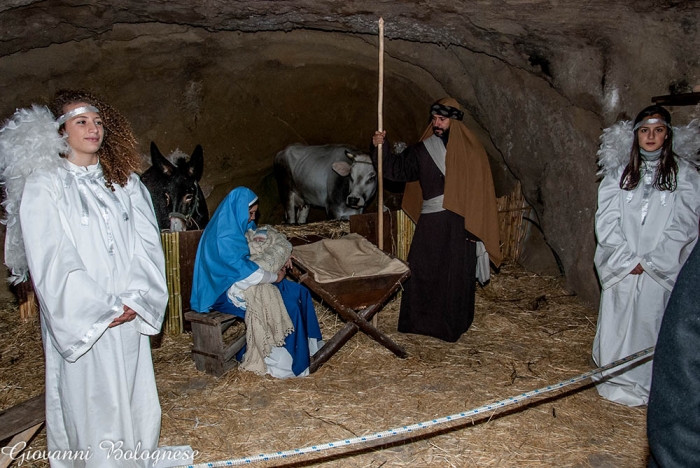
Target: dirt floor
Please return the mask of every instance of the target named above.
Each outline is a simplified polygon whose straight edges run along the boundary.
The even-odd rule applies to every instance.
[[[314,374],[306,378],[282,380],[259,376],[234,369],[219,379],[197,371],[190,356],[191,334],[167,335],[153,354],[163,415],[161,445],[190,445],[200,452],[196,463],[224,460],[310,446],[361,436],[455,414],[579,375],[591,369],[589,358],[597,314],[563,289],[559,278],[533,275],[514,265],[505,265],[486,288],[477,290],[476,322],[458,342],[452,344],[425,337],[397,333],[398,299],[389,303],[379,314],[378,326],[409,352],[409,358],[401,360],[360,332]],[[259,466],[388,467],[644,467],[648,453],[644,408],[628,408],[601,399],[588,382],[501,411],[412,433],[410,439],[397,437],[379,442],[255,464]],[[37,321],[20,322],[16,305],[8,304],[0,310],[0,410],[43,392],[43,360]],[[335,313],[316,302],[324,338],[329,339],[342,324]],[[30,443],[31,450],[45,450],[45,430]],[[22,466],[47,466],[46,462],[30,462]]]

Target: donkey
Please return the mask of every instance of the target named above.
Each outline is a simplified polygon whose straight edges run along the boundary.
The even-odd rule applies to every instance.
[[[203,171],[203,151],[201,145],[197,145],[188,160],[187,155],[177,150],[167,158],[162,155],[155,142],[151,142],[150,150],[152,163],[151,167],[142,174],[141,179],[151,195],[159,228],[163,231],[168,230],[175,232],[195,229],[204,229],[209,220],[209,213],[204,195],[199,184]]]

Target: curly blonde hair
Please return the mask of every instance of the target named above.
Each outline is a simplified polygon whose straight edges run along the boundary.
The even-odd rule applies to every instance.
[[[129,176],[140,167],[140,155],[137,148],[137,141],[134,135],[130,124],[118,111],[94,95],[84,90],[59,90],[49,107],[56,118],[65,113],[65,106],[77,103],[85,103],[97,107],[104,126],[104,137],[102,145],[97,152],[106,182],[106,186],[114,190],[114,184],[124,186],[128,181]],[[59,130],[63,129],[63,124]]]

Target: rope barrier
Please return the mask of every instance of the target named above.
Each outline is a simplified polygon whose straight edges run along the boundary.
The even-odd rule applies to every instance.
[[[346,439],[289,450],[257,455],[222,461],[210,462],[191,465],[183,465],[189,468],[210,468],[243,465],[259,462],[285,458],[293,456],[351,446],[405,434],[443,424],[449,423],[466,418],[472,418],[477,415],[493,411],[518,403],[522,401],[576,384],[608,370],[653,354],[654,347],[648,348],[606,365],[577,376],[559,382],[554,384],[500,400],[466,411],[447,416],[358,437]]]

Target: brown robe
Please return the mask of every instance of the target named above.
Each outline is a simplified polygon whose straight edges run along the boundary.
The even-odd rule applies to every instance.
[[[457,341],[472,323],[474,315],[476,252],[475,236],[464,229],[464,218],[448,209],[440,212],[421,215],[418,221],[407,260],[412,274],[403,286],[398,328],[399,332],[425,335],[451,342]],[[421,142],[410,147],[400,155],[390,155],[388,150],[384,151],[383,166],[385,178],[398,182],[419,181],[426,199],[441,195],[444,189],[444,177],[433,161],[424,144]],[[391,146],[385,143],[384,148]]]

